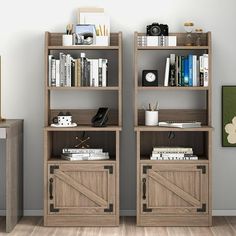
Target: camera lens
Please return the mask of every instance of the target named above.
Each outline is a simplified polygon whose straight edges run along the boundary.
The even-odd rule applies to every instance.
[[[156,36],[160,35],[160,34],[161,31],[159,27],[155,26],[151,28],[151,34]]]

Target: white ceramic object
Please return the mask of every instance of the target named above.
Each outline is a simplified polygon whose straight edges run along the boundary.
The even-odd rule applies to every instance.
[[[65,34],[66,35],[62,35],[62,45],[65,46],[72,46],[73,44],[73,35],[69,35]]]
[[[158,111],[150,111],[146,110],[145,113],[145,125],[148,126],[157,126],[158,124]]]

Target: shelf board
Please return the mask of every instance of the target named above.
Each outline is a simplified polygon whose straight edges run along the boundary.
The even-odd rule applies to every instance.
[[[209,50],[209,47],[207,46],[139,46],[138,45],[137,50]]]
[[[105,164],[103,163],[111,164],[115,164],[116,162],[116,160],[111,158],[112,159],[106,160],[90,160],[76,161],[62,160],[64,159],[57,158],[53,157],[55,158],[51,158],[46,162],[49,164]]]
[[[155,86],[151,87],[139,86],[136,88],[141,91],[159,90],[161,91],[164,90],[164,91],[168,90],[179,91],[177,90],[186,91],[200,91],[198,90],[202,91],[209,90],[209,87],[198,87],[196,86],[192,87],[176,86],[172,87],[168,86],[163,87],[165,86],[153,87]]]
[[[209,160],[204,159],[194,160],[156,160],[144,159],[141,157],[140,163],[143,164],[151,164],[149,165],[156,164],[201,164],[199,163],[204,164],[209,164]]]
[[[95,127],[87,125],[82,125],[84,126],[80,125],[82,126],[72,127],[68,127],[70,128],[64,127],[53,127],[49,126],[44,128],[46,132],[47,131],[120,131],[123,129],[119,126],[112,126],[112,125],[105,127]]]
[[[72,46],[48,46],[48,50],[117,50],[121,47],[117,46],[93,46],[74,45]]]
[[[203,131],[211,131],[213,128],[209,126],[203,126],[199,128],[183,128],[167,127],[151,126],[137,126],[133,129],[136,131],[181,131],[179,132],[188,131],[194,131],[198,132]]]
[[[63,90],[67,90],[72,91],[70,90],[89,91],[114,91],[119,90],[119,87],[117,86],[109,86],[107,87],[47,87],[47,90],[54,91],[61,90],[59,91]]]

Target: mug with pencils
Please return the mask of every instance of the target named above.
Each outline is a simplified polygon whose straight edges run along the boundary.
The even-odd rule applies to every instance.
[[[73,30],[73,26],[72,24],[68,24],[66,28],[66,34],[63,34],[62,37],[62,45],[65,46],[72,46],[73,44],[73,36],[72,32]]]
[[[149,103],[148,109],[145,109],[145,125],[148,126],[157,126],[158,124],[158,102],[154,105],[152,105]]]

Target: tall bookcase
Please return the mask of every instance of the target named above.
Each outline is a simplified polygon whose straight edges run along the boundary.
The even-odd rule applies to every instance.
[[[210,226],[212,223],[211,173],[212,157],[212,135],[211,100],[212,86],[211,59],[212,55],[211,48],[211,32],[202,33],[202,46],[184,46],[184,41],[186,37],[186,33],[170,33],[177,36],[177,46],[138,46],[138,36],[143,36],[146,34],[134,32],[134,87],[135,91],[134,114],[134,118],[136,137],[137,171],[137,224],[141,226]],[[164,87],[165,62],[170,53],[178,55],[188,55],[189,53],[197,55],[201,55],[205,53],[209,55],[209,85],[206,87]],[[154,126],[156,127],[145,126],[144,116],[145,112],[142,108],[142,101],[150,99],[154,97],[160,100],[159,121],[164,121],[168,120],[177,121],[181,120],[185,121],[194,120],[202,122],[202,127],[198,128],[184,128],[186,129]],[[153,147],[158,146],[177,147],[175,146],[191,147],[199,159],[195,161],[191,160],[180,160],[176,161],[168,160],[150,160]],[[142,87],[142,81],[141,77],[143,69],[158,69],[159,73],[159,87]],[[193,103],[193,107],[184,107],[185,103],[189,103],[189,101]],[[174,108],[170,105],[175,102]],[[197,36],[193,33],[193,39]],[[173,94],[177,95],[173,99]],[[167,107],[166,110],[163,104]]]
[[[62,33],[55,33],[45,32],[45,105],[44,150],[44,226],[115,226],[119,224],[119,172],[120,140],[120,132],[122,128],[122,32],[110,33],[110,46],[62,46]],[[51,55],[58,59],[60,51],[71,55],[75,58],[79,58],[81,52],[84,52],[88,58],[104,58],[108,59],[108,87],[48,87],[48,56]],[[102,148],[105,152],[109,152],[110,159],[97,161],[71,161],[63,160],[59,157],[63,148],[69,148],[73,147],[78,143],[75,137],[81,137],[84,135],[90,137],[89,144],[91,148]],[[91,122],[91,118],[95,115],[98,108],[104,106],[104,102],[110,99],[111,96],[115,100],[115,104],[109,112],[109,118],[107,127],[92,127]],[[57,116],[60,111],[65,112],[71,112],[74,122],[78,123],[78,127],[68,128],[59,128],[50,126],[53,117]],[[72,109],[70,105],[72,93],[79,96],[78,105]],[[91,99],[96,99],[96,103],[99,107],[84,107]],[[57,98],[62,98],[68,102],[53,107]]]

